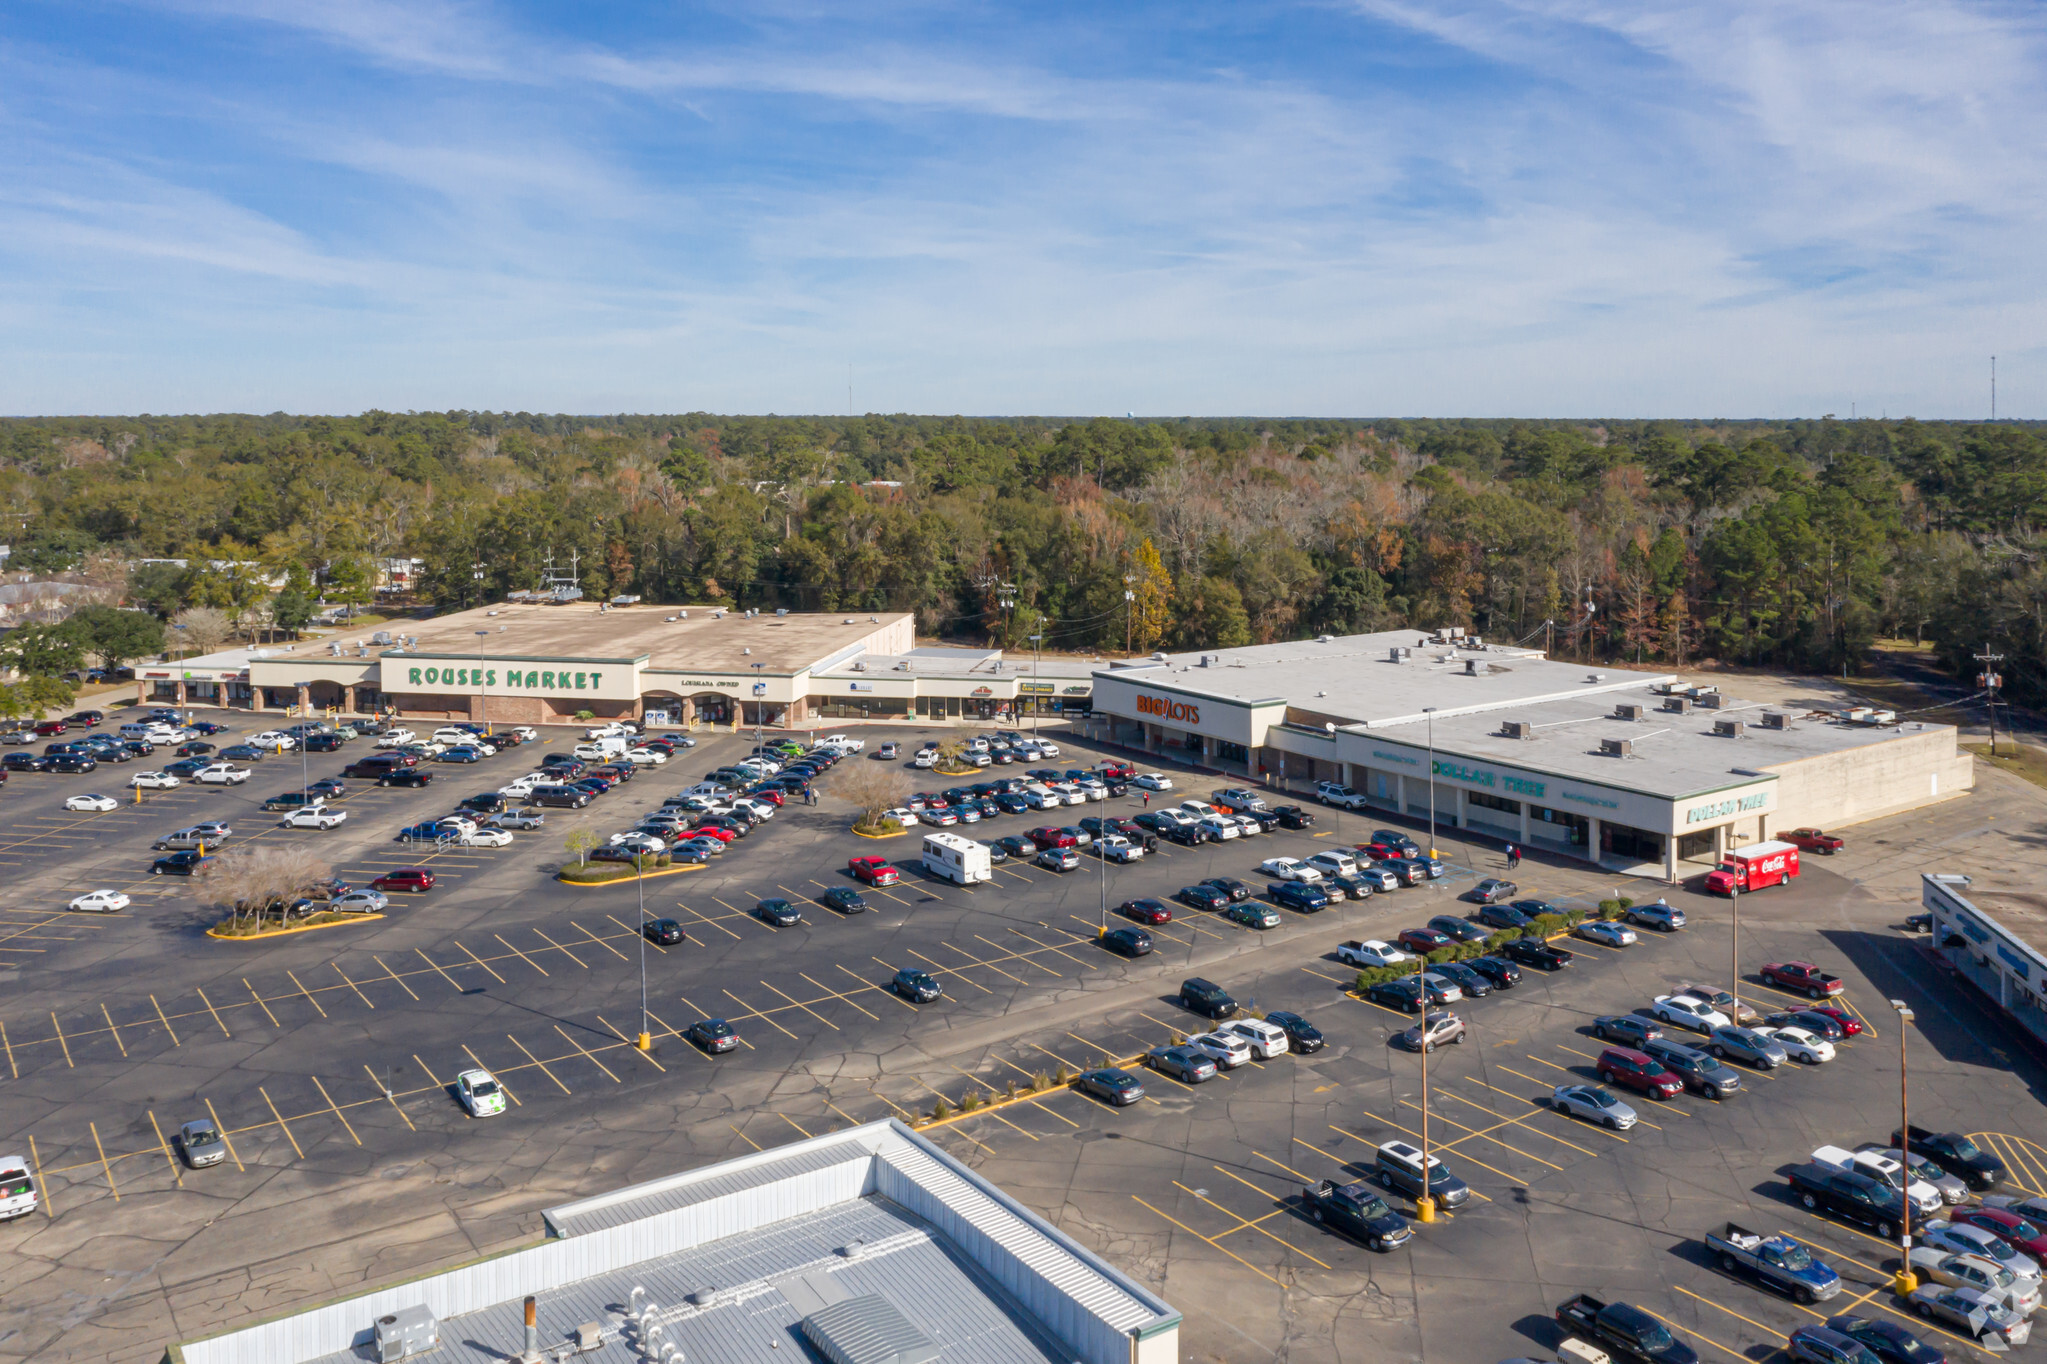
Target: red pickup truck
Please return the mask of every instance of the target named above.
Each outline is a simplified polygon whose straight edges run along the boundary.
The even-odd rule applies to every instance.
[[[1831,855],[1841,850],[1845,846],[1842,839],[1814,827],[1801,827],[1782,834],[1782,840],[1792,844],[1804,852]]]
[[[1838,976],[1826,972],[1810,962],[1766,963],[1759,973],[1765,982],[1783,989],[1806,993],[1813,1001],[1842,994],[1844,983]]]
[[[855,878],[873,887],[883,887],[898,884],[901,879],[899,870],[880,856],[861,856],[850,859],[849,870]]]
[[[1789,842],[1769,841],[1755,844],[1741,851],[1728,853],[1725,860],[1704,877],[1704,889],[1709,893],[1728,895],[1750,892],[1794,879],[1799,873],[1799,850]]]

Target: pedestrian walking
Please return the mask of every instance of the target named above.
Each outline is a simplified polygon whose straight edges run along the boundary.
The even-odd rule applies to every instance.
[[[1522,859],[1522,854],[1518,845],[1509,844],[1507,850],[1510,871],[1517,869]]]
[[[1142,795],[1143,808],[1148,809],[1149,801],[1149,792],[1147,789]]]

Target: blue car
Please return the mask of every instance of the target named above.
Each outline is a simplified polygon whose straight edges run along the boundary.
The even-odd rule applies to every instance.
[[[1268,891],[1268,898],[1281,906],[1299,911],[1310,912],[1325,908],[1330,902],[1328,895],[1311,884],[1296,882],[1280,882]]]
[[[404,828],[397,837],[398,842],[435,842],[459,837],[462,831],[459,826],[439,821],[429,821]]]
[[[439,761],[446,763],[476,763],[481,761],[483,756],[480,750],[470,747],[462,746],[447,749],[440,756]]]

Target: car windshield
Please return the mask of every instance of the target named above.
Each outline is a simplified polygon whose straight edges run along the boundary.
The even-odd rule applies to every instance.
[[[1610,1094],[1602,1089],[1588,1089],[1581,1092],[1584,1097],[1597,1106],[1604,1108],[1616,1106],[1617,1100]]]
[[[701,1025],[703,1032],[709,1037],[720,1038],[733,1035],[733,1030],[730,1025],[721,1020],[717,1020]]]
[[[1981,1153],[1974,1143],[1965,1137],[1957,1137],[1952,1140],[1955,1157],[1962,1160],[1969,1160],[1978,1157]]]
[[[2032,1224],[2021,1218],[2014,1221],[2009,1230],[2003,1233],[2015,1240],[2026,1241],[2039,1239],[2041,1235],[2040,1231]]]
[[[186,1140],[190,1143],[196,1145],[203,1145],[215,1143],[220,1140],[218,1133],[212,1128],[204,1126],[187,1129]]]
[[[1637,1336],[1641,1345],[1648,1352],[1657,1353],[1669,1350],[1673,1347],[1674,1341],[1668,1330],[1659,1324],[1655,1324],[1640,1330]]]
[[[1794,1244],[1790,1248],[1779,1252],[1778,1261],[1784,1268],[1794,1271],[1801,1271],[1811,1267],[1813,1262],[1811,1254],[1805,1247]]]
[[[477,1097],[488,1097],[499,1093],[499,1086],[491,1079],[472,1083],[470,1092]]]

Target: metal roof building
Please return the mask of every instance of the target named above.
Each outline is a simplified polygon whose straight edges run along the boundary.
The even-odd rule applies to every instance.
[[[378,1337],[429,1320],[439,1343],[403,1358],[435,1361],[588,1360],[592,1364],[639,1364],[684,1358],[695,1364],[1122,1364],[1170,1364],[1177,1359],[1178,1312],[899,1122],[891,1120],[857,1127],[545,1210],[548,1239],[534,1246],[168,1350],[172,1364],[340,1364],[379,1359]],[[529,1350],[524,1301],[535,1299],[534,1354]]]

